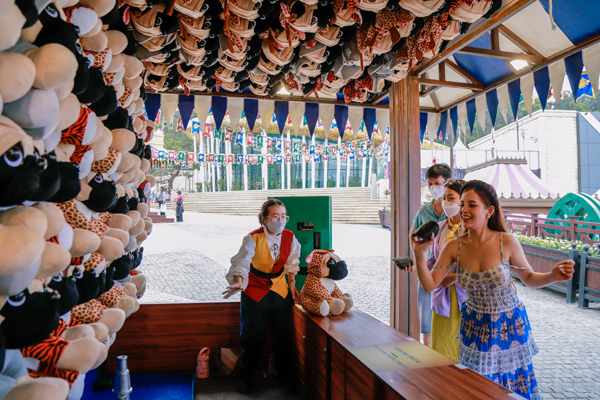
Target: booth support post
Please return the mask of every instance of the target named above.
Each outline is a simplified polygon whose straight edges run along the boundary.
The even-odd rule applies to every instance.
[[[409,235],[412,220],[420,205],[420,179],[421,175],[420,160],[419,107],[419,83],[417,77],[407,76],[404,80],[392,84],[389,97],[390,115],[390,140],[391,174],[390,180],[392,220],[391,225],[391,252],[392,258],[410,256]],[[419,340],[420,336],[417,303],[417,274],[400,271],[391,261],[391,326]]]

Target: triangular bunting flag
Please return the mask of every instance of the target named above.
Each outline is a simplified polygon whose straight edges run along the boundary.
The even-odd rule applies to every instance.
[[[582,51],[582,56],[585,67],[595,96],[598,96],[599,83],[600,79],[600,44],[595,45],[587,48]]]
[[[376,110],[373,108],[365,108],[367,107],[363,108],[363,118],[368,138],[371,139],[376,119]]]
[[[565,58],[565,63],[567,76],[569,80],[573,95],[576,99],[583,68],[583,63],[582,52],[580,51],[570,56]]]
[[[420,115],[420,140],[422,144],[424,137],[424,136],[427,129],[428,118],[428,114],[426,113],[421,112]]]
[[[564,80],[566,73],[566,67],[563,59],[556,62],[548,66],[550,80],[552,85],[553,93],[556,104],[558,105],[560,101]]]
[[[508,83],[508,90],[511,107],[513,114],[513,118],[516,119],[517,117],[519,104],[521,95],[520,82],[520,78]]]
[[[160,109],[161,101],[161,95],[154,93],[147,93],[146,95],[145,106],[147,114],[149,120],[155,121],[158,113]]]
[[[289,102],[285,101],[275,101],[275,112],[279,133],[282,134],[286,124],[288,118],[289,110]]]
[[[347,106],[339,105],[335,105],[335,110],[334,112],[336,124],[338,128],[340,138],[343,139],[343,137],[348,118],[348,108]]]
[[[534,82],[534,78],[532,73],[524,75],[521,79],[521,92],[523,96],[523,100],[527,111],[530,116],[532,114],[533,96]]]
[[[183,127],[183,131],[185,131],[187,127],[192,113],[194,109],[194,96],[179,95],[179,109]]]
[[[244,99],[244,111],[247,122],[251,132],[254,130],[254,127],[258,113],[258,103],[259,105],[258,99]],[[264,128],[266,129],[268,128],[263,125]]]
[[[319,117],[319,105],[316,103],[305,103],[305,115],[310,135],[313,136],[317,121]]]
[[[550,79],[548,66],[543,68],[534,72],[534,84],[543,110],[545,110],[547,102],[549,92],[550,88]]]
[[[227,99],[228,98],[224,97],[212,96],[212,104],[211,108],[216,126],[216,129],[219,130],[220,128],[227,110]]]
[[[476,98],[476,107],[477,119],[480,126],[484,133],[485,132],[486,114],[486,102],[487,104],[486,97],[482,95]]]
[[[476,108],[475,99],[470,99],[472,100],[467,101],[466,105],[467,111],[467,117],[469,124],[471,132],[473,132],[474,128],[475,119],[477,111]]]
[[[508,101],[509,97],[508,92],[508,87],[507,85],[503,85],[499,87],[498,86],[497,91],[499,109],[503,117],[505,122],[508,123],[507,113]]]
[[[453,138],[456,138],[458,135],[458,130],[457,132],[458,126],[458,112],[457,107],[453,107],[450,111],[450,119],[452,123],[452,128],[453,134],[454,132]]]
[[[488,110],[490,114],[491,122],[493,127],[495,126],[499,101],[498,100],[498,96],[497,91],[496,89],[492,89],[492,90],[486,93],[486,98]]]

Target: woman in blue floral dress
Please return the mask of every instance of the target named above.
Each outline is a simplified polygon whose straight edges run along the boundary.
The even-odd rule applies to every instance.
[[[524,305],[517,295],[511,280],[512,272],[516,273],[525,285],[536,288],[544,287],[558,281],[570,280],[573,274],[573,261],[569,260],[557,263],[549,273],[534,273],[528,263],[521,246],[514,236],[507,233],[495,189],[482,181],[468,181],[462,189],[460,211],[463,225],[467,233],[447,243],[439,257],[432,271],[428,270],[425,258],[425,251],[433,242],[411,242],[420,281],[427,292],[435,289],[454,265],[458,265],[458,283],[467,291],[467,296],[461,308],[461,326],[459,334],[460,345],[459,360],[464,365],[528,399],[541,399],[532,364],[532,356],[538,353]]]

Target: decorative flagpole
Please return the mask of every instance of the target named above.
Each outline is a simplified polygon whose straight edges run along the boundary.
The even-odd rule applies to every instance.
[[[206,173],[204,163],[202,163],[200,169],[200,174],[201,192],[205,192],[205,175]],[[200,154],[204,154],[204,136],[202,131],[202,135],[200,137]]]
[[[346,187],[349,187],[349,182],[351,167],[351,163],[350,156],[346,151]]]
[[[281,143],[280,154],[282,158],[281,167],[281,189],[285,189],[285,156],[284,152],[285,148],[285,137],[283,133],[282,133],[280,137]]]
[[[302,150],[303,147],[306,148],[306,139],[305,135],[302,135],[301,157],[302,177],[302,188],[305,189],[306,187],[306,170],[305,155],[303,151]]]
[[[291,189],[291,163],[286,163],[287,165],[287,189]],[[287,133],[287,139],[286,144],[283,146],[284,150],[286,146],[289,141],[291,146],[290,130],[288,128]],[[286,155],[284,157],[284,161],[286,161],[287,152]]]
[[[218,187],[218,183],[221,179],[222,170],[221,172],[221,166],[216,163],[218,156],[219,153],[220,155],[220,141],[215,137],[214,141],[215,145],[215,160],[214,164],[216,169],[216,176],[217,190],[222,190]]]
[[[215,164],[214,160],[211,164],[211,183],[212,191],[214,192],[216,191],[215,172]],[[215,140],[216,126],[214,131],[212,129],[211,134],[210,140],[211,146],[211,154],[215,155]]]
[[[327,187],[328,173],[328,167],[329,157],[331,157],[330,153],[328,156],[328,160],[327,161],[323,160],[324,165],[323,178],[323,183],[322,187],[325,188]],[[327,153],[328,145],[328,137],[326,136],[324,144],[324,152]]]
[[[367,144],[366,150],[366,154],[368,158],[369,162],[368,167],[368,171],[370,171],[369,175],[369,179],[368,186],[374,188],[376,187],[376,173],[374,169],[375,164],[374,163],[375,154],[370,154],[370,150]],[[371,144],[371,148],[374,148],[375,139],[372,135]],[[376,199],[377,197],[373,198],[372,196],[372,199]],[[375,193],[377,193],[376,191],[375,189]],[[370,155],[371,157],[368,156]]]
[[[263,138],[263,145],[261,149],[261,153],[263,154],[262,175],[262,186],[263,190],[267,190],[268,188],[268,171],[267,156],[266,158],[267,152],[267,136],[265,131],[264,128],[261,130],[261,134]]]
[[[315,188],[315,167],[314,155],[312,155],[310,156],[311,160],[311,188]],[[315,141],[315,135],[313,134],[311,138],[311,144],[315,150],[315,154],[316,154]]]
[[[339,188],[340,186],[341,166],[340,162],[341,162],[340,152],[341,144],[341,134],[343,134],[343,130],[338,137],[338,144],[336,150],[338,153],[336,158],[337,160],[336,182],[336,187]]]
[[[366,171],[367,161],[366,157],[363,157],[362,160],[362,170],[361,187],[365,188],[366,178]],[[356,149],[362,152],[364,148],[364,147],[359,150],[358,148]]]
[[[232,143],[229,139],[225,141],[226,145],[226,162],[227,178],[226,187],[227,191],[231,191],[232,181],[232,165],[229,161],[228,163],[227,160],[228,155],[232,154]]]
[[[248,175],[247,154],[247,142],[246,131],[245,127],[242,127],[243,139],[242,146],[244,158],[243,163],[243,183],[244,191],[248,191]]]

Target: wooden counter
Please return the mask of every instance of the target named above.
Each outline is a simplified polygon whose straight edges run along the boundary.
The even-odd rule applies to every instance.
[[[295,306],[293,314],[294,338],[292,338],[296,353],[296,368],[302,382],[313,399],[375,399],[379,400],[392,399],[515,399],[514,394],[505,388],[470,370],[455,366],[453,361],[427,348],[410,337],[399,332],[367,314],[355,309],[338,316],[320,317],[310,315],[299,306]],[[442,364],[442,366],[408,369],[398,366],[397,370],[391,370],[381,366],[378,370],[365,364],[365,351],[369,351],[369,346],[377,346],[381,349],[395,344],[400,348],[411,348],[415,354],[426,355],[429,363]],[[373,348],[373,353],[379,351]]]

